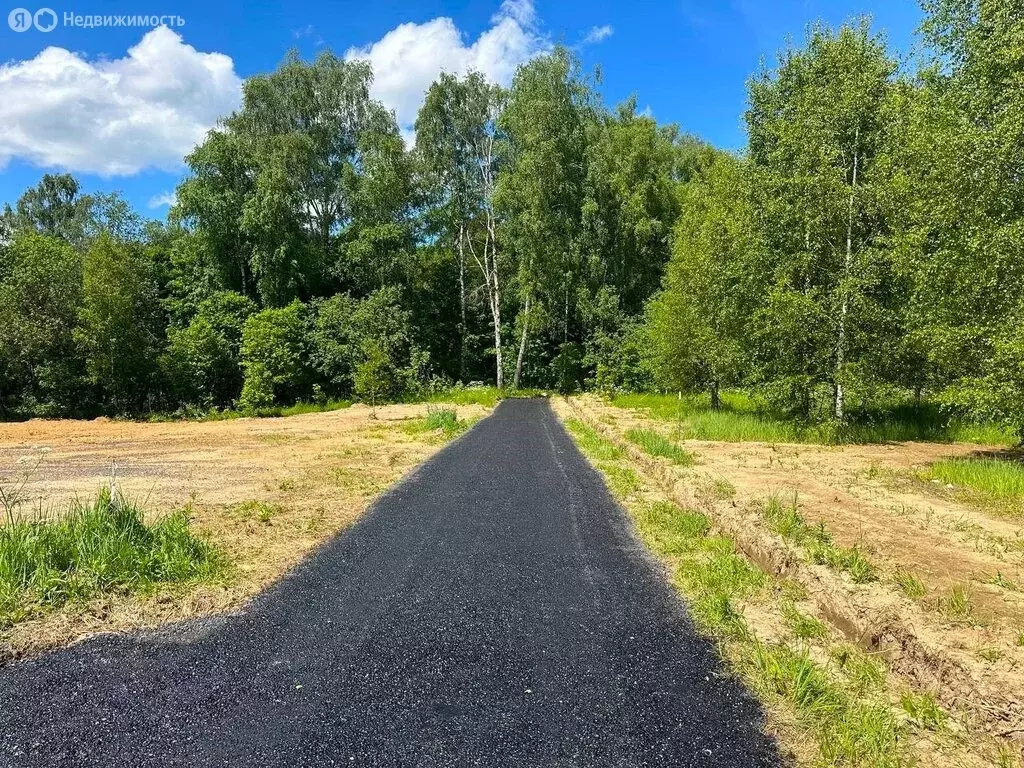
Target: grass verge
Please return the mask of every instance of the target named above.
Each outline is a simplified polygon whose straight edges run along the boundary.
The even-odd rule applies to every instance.
[[[133,504],[112,502],[110,490],[103,490],[93,503],[75,506],[62,516],[54,518],[17,519],[12,512],[0,531],[0,627],[11,625],[47,608],[58,608],[68,603],[85,600],[107,592],[152,592],[159,586],[212,579],[223,569],[225,561],[213,546],[190,529],[188,510],[178,510],[148,525],[140,509]]]
[[[631,429],[626,434],[626,438],[637,445],[649,455],[666,458],[679,466],[691,466],[696,462],[693,455],[682,448],[676,443],[666,438],[660,433],[653,430],[637,429]]]
[[[603,472],[611,489],[629,511],[645,544],[673,572],[675,585],[687,599],[693,616],[702,630],[716,639],[724,656],[772,711],[783,712],[798,731],[795,741],[813,740],[818,755],[809,762],[833,766],[869,766],[893,768],[910,765],[906,727],[883,698],[867,697],[864,670],[870,668],[872,681],[884,680],[884,673],[860,652],[846,645],[834,659],[822,664],[809,650],[810,641],[827,642],[824,623],[798,612],[782,587],[740,554],[731,538],[714,533],[710,519],[701,512],[683,509],[668,501],[646,502],[641,494],[643,483],[626,461],[622,450],[582,422],[567,418],[565,424],[585,455]],[[790,633],[787,641],[769,642],[761,641],[746,619],[744,606],[755,603],[776,614]],[[619,473],[628,470],[637,478],[636,487],[624,495],[616,487]]]

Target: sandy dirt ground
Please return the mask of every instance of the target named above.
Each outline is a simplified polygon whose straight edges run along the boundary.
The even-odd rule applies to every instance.
[[[901,568],[917,576],[929,590],[923,601],[936,601],[954,586],[968,585],[977,615],[989,628],[1024,632],[1024,593],[994,583],[1000,573],[1007,584],[1024,586],[1024,519],[1002,516],[987,509],[956,500],[946,487],[913,480],[914,473],[937,459],[986,451],[978,446],[920,443],[854,446],[712,442],[688,440],[684,447],[697,457],[697,465],[689,471],[697,478],[726,481],[736,489],[734,504],[757,503],[773,495],[789,503],[795,498],[801,515],[811,524],[823,523],[840,545],[861,547],[885,574]],[[661,425],[635,411],[610,407],[595,398],[586,398],[586,405],[623,434],[630,428],[656,428],[671,438],[672,425]]]
[[[122,495],[143,507],[152,517],[190,506],[195,528],[207,534],[226,554],[232,566],[223,582],[143,597],[116,595],[39,616],[0,633],[0,660],[61,644],[98,632],[132,629],[236,607],[272,580],[278,578],[310,550],[355,520],[375,496],[433,453],[445,442],[435,433],[413,433],[402,426],[426,414],[427,405],[396,405],[372,409],[358,405],[345,410],[279,418],[199,422],[144,423],[115,421],[32,421],[0,425],[0,484],[25,486],[22,514],[58,514],[76,500],[89,500],[114,476]],[[488,412],[480,406],[459,406],[460,419],[479,418]]]

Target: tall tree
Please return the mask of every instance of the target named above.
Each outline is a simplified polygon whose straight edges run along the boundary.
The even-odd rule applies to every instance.
[[[891,300],[885,280],[884,254],[875,247],[885,225],[878,213],[875,162],[884,131],[885,104],[896,68],[882,39],[872,36],[866,21],[857,26],[845,26],[835,33],[820,27],[812,30],[805,49],[786,51],[776,72],[765,71],[751,82],[747,119],[751,165],[760,199],[759,210],[772,261],[762,265],[768,297],[757,333],[763,343],[766,375],[796,393],[800,409],[806,411],[815,386],[826,383],[832,390],[832,416],[841,422],[845,416],[847,385],[866,374],[859,365],[864,346],[879,343],[870,333]]]
[[[498,123],[507,135],[511,167],[498,178],[496,201],[505,222],[505,231],[518,259],[517,280],[522,305],[519,350],[516,364],[515,387],[519,387],[530,326],[541,316],[561,319],[562,343],[569,342],[570,305],[583,272],[579,241],[586,175],[587,124],[592,118],[592,93],[579,74],[579,63],[567,49],[557,47],[553,53],[536,58],[519,68]],[[542,313],[537,313],[536,304],[544,305]]]
[[[900,201],[907,254],[916,261],[915,315],[917,334],[934,372],[934,383],[945,388],[948,400],[986,418],[997,418],[1024,433],[1024,406],[1010,360],[1024,345],[1024,185],[1024,8],[1014,0],[926,0],[923,33],[934,59],[921,75],[916,97],[908,105],[912,120],[905,135],[905,153],[898,159],[908,175],[907,191]]]
[[[405,251],[411,247],[413,234],[408,224],[412,171],[392,114],[368,96],[373,73],[365,62],[346,61],[325,52],[309,65],[292,52],[275,72],[246,80],[242,110],[228,117],[188,159],[193,175],[180,186],[176,216],[206,234],[215,260],[233,280],[225,285],[260,297],[265,304],[281,306],[294,298],[320,295],[338,287],[368,290],[398,277]]]
[[[417,148],[438,203],[442,230],[447,241],[453,245],[458,261],[460,305],[460,375],[464,376],[466,368],[467,306],[467,263],[471,260],[479,270],[492,322],[495,354],[495,381],[500,389],[504,384],[502,306],[504,265],[498,242],[498,226],[493,199],[500,168],[499,153],[498,117],[504,100],[502,89],[487,82],[481,74],[473,72],[461,80],[445,73],[430,88],[416,121]]]

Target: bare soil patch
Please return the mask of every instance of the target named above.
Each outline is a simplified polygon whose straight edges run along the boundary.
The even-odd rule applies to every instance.
[[[444,442],[432,433],[401,428],[428,412],[425,404],[370,408],[358,405],[345,410],[287,417],[205,422],[142,423],[105,420],[85,421],[33,421],[0,425],[0,482],[15,483],[27,477],[23,514],[60,514],[74,498],[88,499],[110,480],[113,469],[121,493],[155,516],[189,505],[194,525],[226,553],[232,565],[224,582],[146,596],[115,595],[48,613],[0,632],[0,660],[59,645],[99,632],[128,630],[235,608],[298,562],[306,553],[354,521],[376,495],[439,449]],[[459,418],[478,418],[488,413],[482,406],[459,406]]]

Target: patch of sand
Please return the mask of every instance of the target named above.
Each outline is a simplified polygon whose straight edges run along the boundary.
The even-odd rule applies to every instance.
[[[102,420],[89,421],[47,420],[0,424],[0,482],[8,487],[24,484],[23,514],[58,514],[76,499],[88,500],[115,475],[120,492],[155,516],[190,505],[195,527],[209,536],[231,561],[231,572],[222,583],[161,592],[150,597],[114,595],[40,615],[0,632],[0,659],[59,645],[97,632],[126,630],[238,607],[249,597],[280,576],[315,547],[354,521],[378,493],[435,452],[443,442],[431,433],[414,434],[402,429],[403,423],[426,415],[426,404],[370,408],[357,405],[345,410],[277,418],[198,422],[145,423]],[[461,419],[484,416],[488,410],[479,406],[458,406]]]

